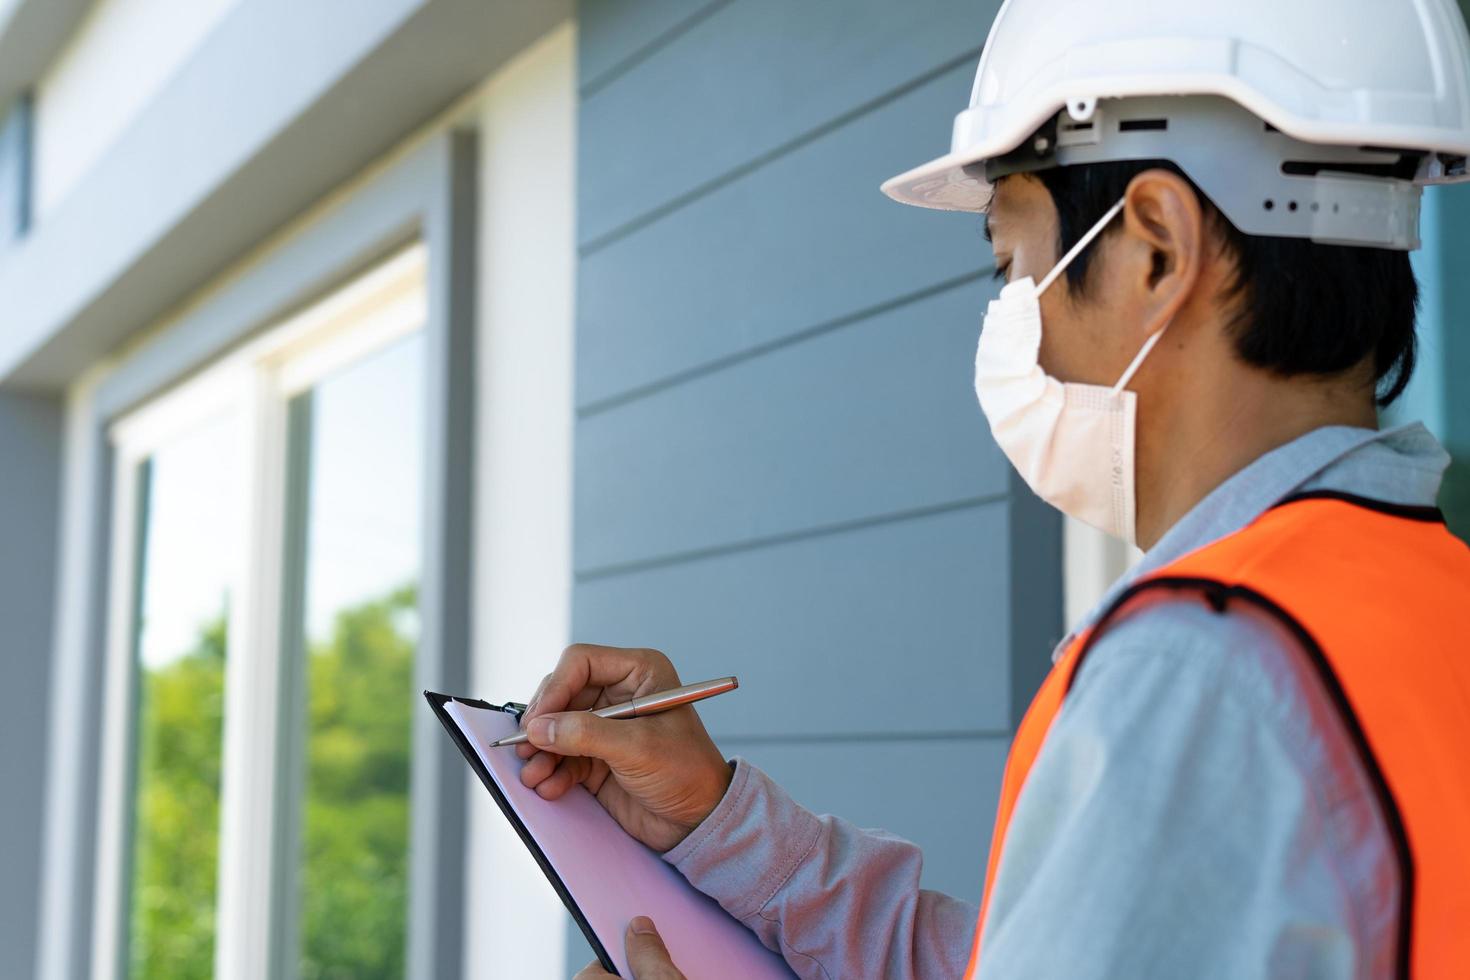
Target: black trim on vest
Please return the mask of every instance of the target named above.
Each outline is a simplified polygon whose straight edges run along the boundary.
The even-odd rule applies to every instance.
[[[1445,524],[1447,519],[1438,507],[1399,504],[1363,497],[1340,491],[1322,489],[1302,492],[1290,495],[1277,502],[1271,509],[1304,500],[1334,500],[1348,503],[1392,516],[1423,522]]]
[[[1284,626],[1301,645],[1342,721],[1350,740],[1360,759],[1381,809],[1400,871],[1401,888],[1395,975],[1403,980],[1409,979],[1414,889],[1414,863],[1407,834],[1400,810],[1358,718],[1324,652],[1316,640],[1297,619],[1267,596],[1245,586],[1229,585],[1204,577],[1167,576],[1142,581],[1126,589],[1098,619],[1078,653],[1063,696],[1069,692],[1087,654],[1107,625],[1136,597],[1151,590],[1197,591],[1217,614],[1224,613],[1232,600],[1244,601],[1267,613]]]

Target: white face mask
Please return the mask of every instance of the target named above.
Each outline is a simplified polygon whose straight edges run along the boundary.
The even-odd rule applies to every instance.
[[[1036,287],[1029,276],[1006,285],[988,308],[977,351],[975,381],[978,398],[998,445],[1037,495],[1064,513],[1135,545],[1136,541],[1135,436],[1136,394],[1124,389],[1165,330],[1153,333],[1114,387],[1064,383],[1046,374],[1037,363],[1042,326],[1039,297],[1123,208],[1125,201],[1119,200]]]

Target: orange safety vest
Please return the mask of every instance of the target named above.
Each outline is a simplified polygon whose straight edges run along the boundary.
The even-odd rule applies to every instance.
[[[984,898],[966,977],[974,978],[987,906],[1010,818],[1034,760],[1087,652],[1110,624],[1137,608],[1139,596],[1167,593],[1207,602],[1218,613],[1232,606],[1250,606],[1277,619],[1295,635],[1341,718],[1381,805],[1399,868],[1400,908],[1396,970],[1398,977],[1470,978],[1470,548],[1449,533],[1437,509],[1386,504],[1326,491],[1289,497],[1245,527],[1143,578],[1126,590],[1091,629],[1078,636],[1052,668],[1020,724],[1008,756],[986,874]]]

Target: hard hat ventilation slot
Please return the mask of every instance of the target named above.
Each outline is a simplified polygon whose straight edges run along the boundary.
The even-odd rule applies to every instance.
[[[1073,119],[1069,113],[1063,112],[1057,118],[1057,146],[1062,147],[1089,146],[1100,144],[1104,123],[1096,114],[1100,110],[1094,109],[1094,115],[1084,120]]]
[[[1412,180],[1419,169],[1419,154],[1400,154],[1396,161],[1380,163],[1355,163],[1339,161],[1324,162],[1310,161],[1284,161],[1281,165],[1281,173],[1290,176],[1313,177],[1324,171],[1356,174],[1365,176]]]
[[[1168,119],[1158,118],[1160,119],[1141,119],[1119,120],[1119,132],[1142,131],[1162,131],[1168,129]]]

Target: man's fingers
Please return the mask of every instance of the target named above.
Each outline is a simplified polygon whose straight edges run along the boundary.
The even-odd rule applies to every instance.
[[[541,690],[536,710],[536,715],[566,710],[576,696],[586,688],[598,688],[624,684],[632,690],[637,690],[652,680],[656,672],[667,664],[667,660],[655,651],[602,646],[593,644],[574,644],[566,649],[556,667]],[[651,685],[648,690],[639,693],[649,693],[654,689]]]
[[[550,753],[541,752],[532,746],[532,750],[537,754],[522,767],[520,775],[521,782],[526,786],[533,789],[553,774],[557,768],[560,757]]]
[[[551,680],[552,674],[548,673],[542,678],[527,705],[526,715],[535,712],[544,691],[549,681]]]
[[[602,718],[589,712],[569,712],[544,715],[533,720],[527,728],[528,739],[539,749],[565,756],[585,756],[604,760],[615,768],[635,765],[642,761],[648,750],[645,720],[639,719],[614,720]]]
[[[611,702],[607,698],[605,688],[595,687],[584,688],[575,695],[563,710],[576,711],[583,711],[592,709]]]
[[[550,800],[558,799],[576,783],[584,781],[589,773],[593,761],[583,757],[563,757],[553,773],[535,788],[542,798]]]
[[[578,694],[588,687],[606,687],[623,681],[638,665],[634,651],[575,643],[564,651],[541,693],[538,714],[566,710]]]
[[[630,923],[626,936],[626,948],[629,964],[636,980],[684,980],[683,976],[674,965],[667,950],[652,921],[645,916],[637,916]]]
[[[685,980],[684,976],[674,965],[662,940],[650,919],[640,916],[633,919],[625,936],[627,957],[633,974],[632,980]],[[577,973],[572,980],[599,980],[613,975],[605,971],[595,959]]]
[[[587,688],[580,691],[564,709],[568,711],[585,711],[609,703],[604,695],[604,689],[598,688]],[[524,742],[516,745],[515,749],[519,757],[523,760],[530,759],[539,751],[533,743]],[[522,719],[522,731],[525,731],[531,718],[531,712],[529,708]]]

